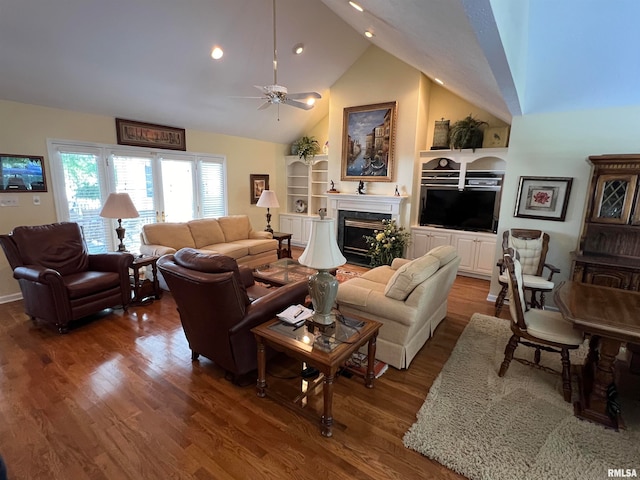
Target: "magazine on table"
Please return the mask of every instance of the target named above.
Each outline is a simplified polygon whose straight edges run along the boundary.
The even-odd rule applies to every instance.
[[[292,305],[276,316],[281,320],[286,323],[293,325],[298,325],[302,323],[309,318],[313,316],[313,310],[309,309],[299,304],[297,305]]]

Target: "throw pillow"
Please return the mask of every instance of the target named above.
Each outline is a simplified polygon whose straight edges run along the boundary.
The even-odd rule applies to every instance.
[[[434,256],[427,254],[406,264],[399,268],[389,281],[385,289],[385,296],[398,300],[404,301],[417,286],[435,273],[440,268],[440,260]]]
[[[437,257],[440,262],[440,266],[444,266],[456,257],[457,252],[454,246],[448,245],[441,245],[430,250],[426,255],[431,255]]]

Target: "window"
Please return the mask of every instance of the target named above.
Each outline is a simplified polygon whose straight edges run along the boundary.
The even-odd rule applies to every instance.
[[[221,156],[168,153],[160,150],[154,151],[147,149],[49,140],[48,144],[54,195],[58,220],[77,222],[82,226],[90,253],[116,251],[118,242],[115,233],[118,221],[98,216],[109,192],[125,192],[129,194],[140,215],[133,219],[122,219],[122,225],[126,230],[124,242],[129,251],[139,251],[141,229],[144,224],[164,221],[181,222],[196,218],[225,216],[227,211],[225,158]]]

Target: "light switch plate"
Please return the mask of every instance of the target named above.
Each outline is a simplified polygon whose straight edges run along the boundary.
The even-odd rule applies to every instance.
[[[5,197],[0,197],[0,207],[16,207],[19,205],[18,198],[13,196],[9,197],[10,196],[3,196]]]

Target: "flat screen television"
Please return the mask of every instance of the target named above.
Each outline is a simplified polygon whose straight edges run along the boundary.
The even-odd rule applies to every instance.
[[[499,207],[499,192],[492,190],[477,190],[469,189],[461,190],[423,187],[421,194],[420,219],[420,225],[427,226],[439,226],[447,228],[474,231],[482,231],[496,233]]]

